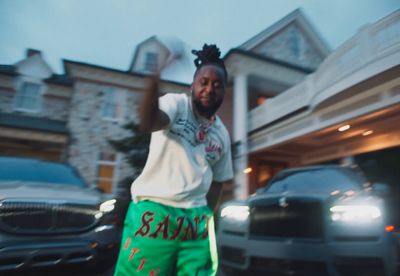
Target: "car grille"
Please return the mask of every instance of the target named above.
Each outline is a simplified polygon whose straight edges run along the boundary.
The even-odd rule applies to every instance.
[[[287,198],[279,204],[279,197],[275,200],[267,202],[260,200],[251,203],[250,210],[250,235],[264,237],[291,238],[319,239],[323,239],[323,214],[321,202],[317,201],[292,198]]]
[[[244,264],[245,262],[245,256],[244,251],[243,249],[227,246],[222,246],[221,249],[221,259],[232,262],[236,264]]]
[[[260,257],[251,257],[251,266],[255,271],[259,272],[258,275],[276,275],[275,273],[279,273],[278,275],[310,275],[315,276],[319,275],[323,276],[328,275],[327,265],[325,263],[317,261],[290,260],[284,259],[266,258]]]
[[[23,201],[10,200],[0,202],[0,229],[7,232],[19,234],[42,234],[46,235],[51,234],[70,233],[74,233],[87,230],[95,225],[97,221],[95,216],[98,211],[92,206],[80,204],[72,204],[41,202],[29,202]]]

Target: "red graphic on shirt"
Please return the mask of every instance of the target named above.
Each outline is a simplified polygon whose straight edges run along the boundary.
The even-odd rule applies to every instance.
[[[157,224],[153,223],[155,213],[147,211],[142,215],[141,220],[142,224],[139,228],[135,233],[135,237],[139,236],[151,238],[156,239],[161,235],[164,240],[175,240],[178,238],[182,241],[201,239],[204,239],[208,237],[208,231],[209,217],[205,215],[201,216],[196,216],[192,218],[188,217],[176,217],[176,223],[171,223],[169,214],[164,217],[162,221]],[[123,249],[127,249],[129,247],[131,240],[128,238]],[[171,225],[175,226],[175,229],[171,229]],[[172,233],[171,235],[170,230]]]
[[[135,237],[138,235],[144,236],[147,235],[150,230],[150,222],[154,220],[153,215],[154,217],[154,212],[147,211],[141,216],[142,226],[134,233]],[[149,217],[147,220],[146,217],[149,216]]]
[[[162,232],[163,238],[164,240],[168,239],[168,235],[169,219],[169,217],[171,216],[167,215],[162,222],[157,224],[157,228],[155,232],[149,235],[149,237],[156,238],[157,238],[159,233]]]
[[[157,269],[155,273],[153,269],[150,270],[150,275],[148,276],[157,276],[159,274],[160,270],[161,269]]]
[[[128,249],[129,246],[132,239],[129,237],[126,241],[126,242],[124,246],[125,251],[127,249]]]
[[[206,153],[210,153],[215,152],[221,153],[222,152],[222,148],[221,145],[216,142],[217,141],[210,140],[208,144],[205,149]]]
[[[178,222],[178,226],[175,230],[173,234],[170,238],[170,240],[175,240],[179,235],[181,231],[185,218],[186,217],[179,217],[175,220]]]
[[[141,262],[137,270],[139,272],[142,270],[146,261],[146,260],[144,257],[141,261]]]
[[[191,240],[195,240],[197,235],[198,229],[199,218],[197,215],[194,219],[195,223],[195,225],[194,227],[190,220],[188,220],[188,224],[186,228],[184,230],[184,235],[181,239],[182,241]]]
[[[129,262],[132,258],[133,258],[136,253],[140,251],[141,250],[137,248],[133,248],[131,251],[131,253],[128,259]]]

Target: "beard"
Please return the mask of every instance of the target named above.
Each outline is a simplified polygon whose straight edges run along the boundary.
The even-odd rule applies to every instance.
[[[204,106],[201,102],[200,100],[193,96],[192,97],[192,102],[194,107],[199,114],[208,118],[214,115],[221,105],[223,101],[222,98],[218,100],[209,106]]]

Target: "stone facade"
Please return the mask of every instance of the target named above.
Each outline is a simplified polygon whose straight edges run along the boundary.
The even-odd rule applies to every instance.
[[[145,76],[132,73],[128,73],[124,71],[120,71],[72,62],[67,62],[67,66],[70,74],[74,81],[74,92],[71,101],[71,105],[68,122],[68,128],[70,132],[70,139],[68,147],[68,154],[67,158],[68,162],[78,169],[78,170],[88,183],[95,185],[98,179],[100,155],[104,153],[116,154],[116,158],[114,164],[112,192],[117,192],[117,182],[129,176],[133,175],[132,169],[126,161],[123,154],[116,153],[110,145],[108,141],[123,138],[132,134],[123,128],[124,125],[130,122],[138,123],[139,117],[137,112],[144,86]],[[107,90],[112,90],[114,94],[118,111],[118,115],[114,118],[103,117],[102,110],[106,95],[105,94]],[[188,86],[180,84],[168,82],[163,82],[160,88],[161,93],[184,93],[189,91]]]
[[[140,95],[137,91],[122,89],[115,86],[115,91],[123,95],[121,103],[125,111],[122,117],[116,120],[109,120],[101,116],[101,111],[103,91],[111,86],[92,82],[82,81],[78,81],[75,86],[75,92],[72,99],[68,127],[70,130],[70,139],[68,161],[79,170],[84,178],[90,183],[94,183],[96,179],[97,165],[100,152],[114,152],[107,140],[121,138],[129,134],[121,127],[130,121],[137,122],[137,115],[136,111]],[[119,175],[118,179],[123,179],[131,173],[126,163],[121,159],[116,161],[118,164],[116,173]]]

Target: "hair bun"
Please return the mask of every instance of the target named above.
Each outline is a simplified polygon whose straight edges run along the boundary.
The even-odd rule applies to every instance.
[[[202,65],[202,64],[213,63],[217,63],[221,61],[220,59],[220,55],[221,53],[218,47],[214,44],[209,45],[205,44],[204,43],[202,50],[196,51],[198,50],[192,50],[192,53],[198,57],[194,60],[194,62],[196,67],[198,67]]]

